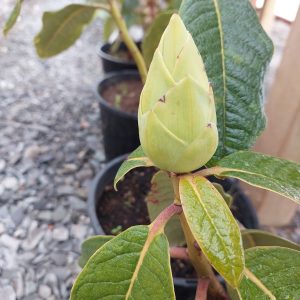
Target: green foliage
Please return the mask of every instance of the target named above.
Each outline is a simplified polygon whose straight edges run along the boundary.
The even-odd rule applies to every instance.
[[[300,203],[300,165],[294,162],[258,153],[247,151],[240,151],[226,157],[217,163],[217,167],[222,167],[217,171],[217,175],[233,177],[237,178],[250,184],[265,189],[270,190],[289,198],[295,202]]]
[[[264,300],[270,300],[268,293],[274,295],[274,299],[282,300],[280,299],[294,300],[299,299],[300,291],[300,252],[295,250],[279,247],[259,247],[255,248],[252,248],[245,251],[246,263],[247,268],[252,272],[259,282],[263,284],[265,288],[265,292],[255,284],[252,281],[247,274],[243,279],[239,288],[239,292],[242,300],[251,300],[255,299]]]
[[[260,230],[248,229],[246,230],[241,230],[242,236],[244,249],[252,248],[258,246],[277,246],[284,247],[300,251],[300,245],[299,245],[288,240],[275,235],[265,231]]]
[[[153,177],[151,183],[151,189],[147,197],[147,204],[149,215],[151,222],[155,220],[156,218],[163,210],[174,202],[174,195],[172,183],[167,172],[162,171],[158,171]],[[177,246],[185,244],[185,240],[183,232],[181,226],[180,221],[178,216],[173,216],[171,220],[168,223],[165,228],[165,233],[168,239],[170,246]]]
[[[24,0],[17,0],[13,9],[9,17],[6,21],[3,30],[3,34],[5,35],[9,34],[8,33],[12,28],[15,24],[19,15],[20,14],[23,1]]]
[[[89,5],[71,4],[55,12],[45,12],[43,16],[43,27],[39,34],[36,36],[34,41],[38,55],[42,58],[50,57],[58,54],[73,45],[80,36],[85,27],[93,20],[95,12],[97,8]]]
[[[114,182],[114,186],[116,190],[117,188],[117,183],[121,180],[122,180],[125,175],[131,170],[138,167],[148,167],[153,166],[153,164],[146,155],[145,155],[141,146],[140,146],[128,156],[128,159],[123,162],[118,171],[115,177]]]
[[[203,177],[189,177],[185,176],[180,179],[179,186],[179,190],[184,214],[188,224],[193,234],[201,249],[215,269],[221,274],[230,285],[237,287],[242,277],[244,266],[244,260],[241,237],[239,228],[228,206],[222,197],[210,182]]]
[[[113,236],[110,236],[102,235],[100,236],[94,236],[89,238],[82,243],[81,248],[81,255],[79,259],[79,265],[83,268],[91,256],[102,246],[107,242],[113,238]]]
[[[167,237],[162,233],[153,233],[148,226],[140,225],[131,228],[125,231],[102,246],[90,259],[78,277],[72,289],[70,300],[84,300],[109,299],[141,299],[170,300],[175,299],[174,291],[171,274],[170,261]]]
[[[248,149],[253,143],[265,126],[265,118],[263,113],[262,80],[267,64],[270,60],[273,50],[272,43],[263,30],[249,0],[183,0],[180,10],[180,14],[187,28],[192,35],[203,59],[209,80],[212,84],[217,112],[217,124],[219,132],[219,146],[210,164],[214,164],[217,160],[235,151]]]
[[[146,63],[147,67],[149,67],[153,57],[153,55],[155,51],[158,46],[160,39],[164,31],[168,24],[173,13],[173,11],[166,11],[157,16],[156,18],[145,34],[142,44],[142,51],[144,59]]]

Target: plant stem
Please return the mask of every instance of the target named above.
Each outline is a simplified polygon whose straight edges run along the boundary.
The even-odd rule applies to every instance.
[[[208,288],[210,281],[209,279],[198,279],[196,294],[195,300],[206,300],[207,298],[207,294]]]
[[[194,237],[186,220],[184,213],[181,213],[179,217],[181,224],[185,237],[187,244],[189,256],[190,260],[194,267],[197,273],[198,279],[204,278],[209,279],[210,283],[208,287],[209,292],[213,300],[214,299],[226,299],[226,295],[224,290],[222,286],[216,277],[210,264],[201,250],[198,246]],[[173,184],[173,188],[175,196],[175,201],[177,204],[180,200],[179,185],[179,178],[175,174],[171,174],[171,179]]]
[[[147,70],[145,62],[142,55],[137,46],[131,37],[125,22],[121,15],[120,10],[115,0],[109,0],[111,14],[114,19],[119,30],[123,40],[128,49],[137,65],[143,84],[145,82],[147,74]]]
[[[110,7],[108,5],[99,3],[91,3],[87,5],[100,9],[104,10],[108,12],[110,12]]]
[[[181,247],[171,247],[170,250],[170,255],[172,258],[184,260],[189,260],[189,257],[187,248]]]
[[[152,233],[156,233],[161,230],[163,230],[164,227],[171,217],[177,214],[181,214],[182,212],[182,207],[178,205],[174,204],[171,204],[171,205],[165,208],[157,217],[152,223],[151,226],[151,231]]]

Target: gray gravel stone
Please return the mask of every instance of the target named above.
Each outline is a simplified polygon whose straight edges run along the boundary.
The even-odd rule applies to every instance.
[[[17,298],[16,299],[16,294],[14,290],[11,286],[3,286],[5,287],[0,287],[0,293],[1,297],[0,299],[7,300],[16,300]]]
[[[14,176],[10,176],[5,178],[4,178],[0,184],[4,189],[13,190],[13,191],[17,190],[19,186],[19,182],[18,182],[17,178],[13,177]]]
[[[50,298],[52,292],[50,287],[46,285],[43,284],[39,286],[38,294],[39,292],[39,294],[42,298],[43,299],[49,299],[49,296]]]
[[[63,227],[57,227],[53,229],[52,235],[53,239],[59,241],[66,241],[69,237],[69,232],[67,228]]]

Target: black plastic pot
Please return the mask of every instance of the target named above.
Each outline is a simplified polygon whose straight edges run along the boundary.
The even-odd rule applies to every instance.
[[[97,175],[94,179],[90,188],[88,199],[88,211],[92,225],[96,234],[103,235],[105,234],[97,215],[98,202],[100,199],[106,185],[112,184],[116,173],[122,163],[128,155],[122,155],[109,162]],[[249,220],[257,220],[256,214],[249,198],[245,196],[245,195],[239,187],[236,181],[225,180],[221,181],[225,191],[234,190],[236,185],[238,188],[238,194],[241,198],[236,198],[237,194],[233,197],[235,198],[234,203],[239,213],[238,218],[242,224],[254,225],[247,228],[257,228],[255,223],[249,223]],[[196,283],[196,279],[174,278],[174,282],[176,295],[176,299],[181,300],[191,300],[195,298]],[[219,279],[222,283],[222,278]]]
[[[102,79],[98,85],[97,92],[101,114],[101,119],[105,154],[107,159],[110,160],[125,153],[129,153],[136,149],[140,145],[138,131],[137,115],[132,113],[125,112],[112,106],[101,96],[101,92],[109,85],[117,82],[123,79],[140,79],[138,72],[128,70],[120,72],[107,74],[103,80]]]
[[[137,67],[134,61],[127,61],[109,54],[110,50],[110,49],[112,45],[108,43],[106,43],[100,47],[99,53],[98,53],[101,60],[104,72],[104,73],[121,71],[124,70],[135,70],[138,68]],[[127,48],[124,43],[120,43],[120,49],[123,50],[127,50]]]

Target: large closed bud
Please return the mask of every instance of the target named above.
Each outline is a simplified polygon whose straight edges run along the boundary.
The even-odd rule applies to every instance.
[[[174,14],[161,38],[159,45],[155,52],[150,66],[145,85],[141,93],[138,116],[139,130],[141,145],[145,153],[158,168],[177,173],[190,172],[201,167],[213,156],[218,144],[218,135],[216,125],[216,114],[213,93],[208,80],[202,59],[192,37],[185,27],[179,15]]]

